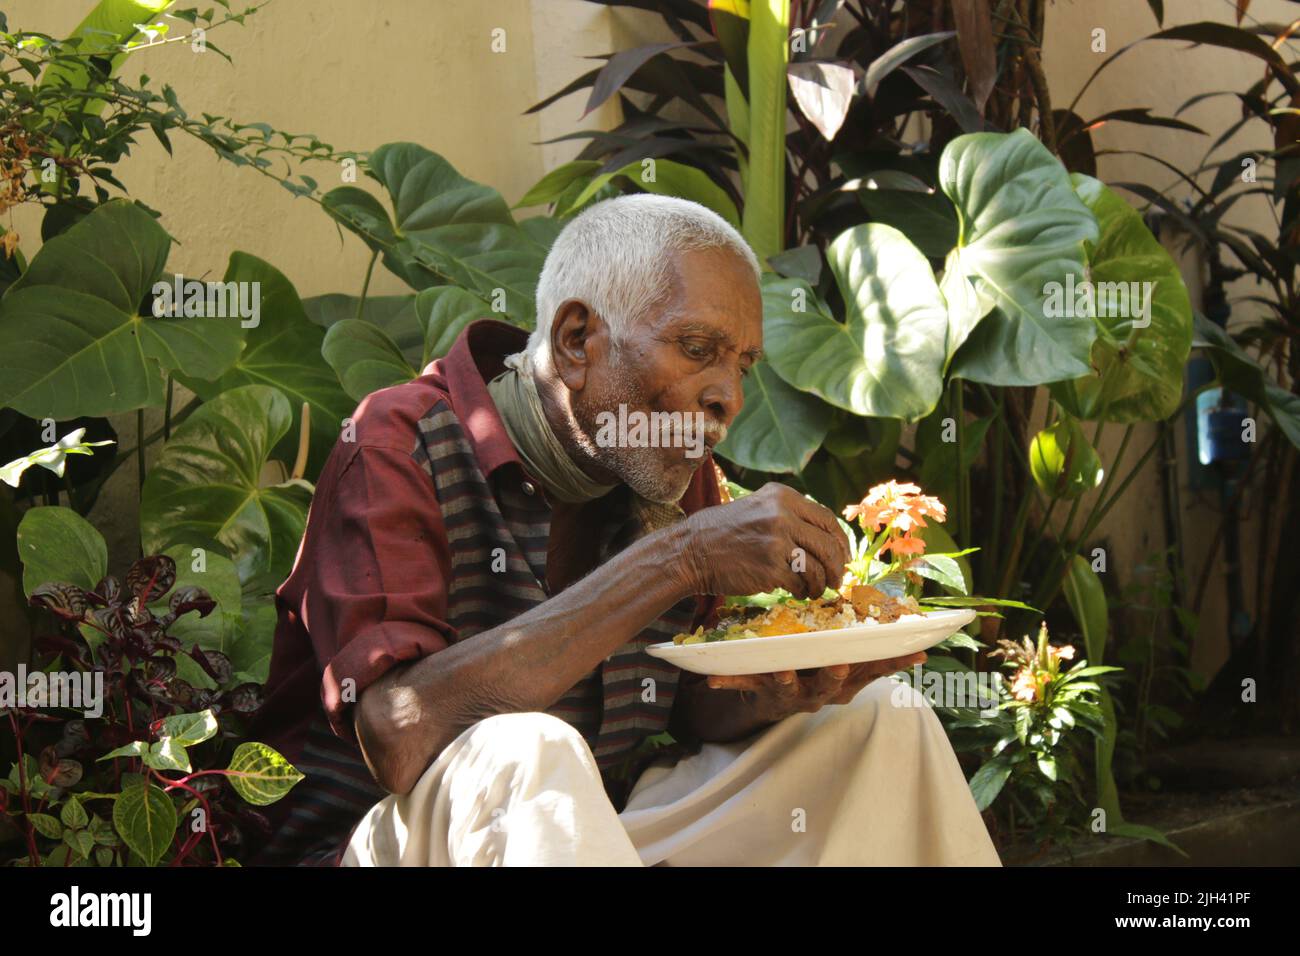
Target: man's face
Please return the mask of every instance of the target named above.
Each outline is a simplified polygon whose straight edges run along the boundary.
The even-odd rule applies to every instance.
[[[662,502],[679,501],[706,452],[721,440],[743,405],[742,379],[762,354],[762,303],[758,285],[748,264],[729,249],[707,249],[678,254],[675,261],[676,278],[672,295],[655,313],[625,334],[618,347],[603,350],[588,367],[585,385],[573,398],[573,411],[581,432],[580,443],[598,462],[647,499]]]

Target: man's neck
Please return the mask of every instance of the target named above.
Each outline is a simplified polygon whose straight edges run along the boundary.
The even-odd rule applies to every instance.
[[[553,377],[538,373],[535,379],[543,411],[549,425],[566,452],[578,468],[592,480],[601,484],[612,484],[621,483],[621,479],[596,461],[586,450],[578,439],[576,432],[579,427],[567,401],[567,387]]]

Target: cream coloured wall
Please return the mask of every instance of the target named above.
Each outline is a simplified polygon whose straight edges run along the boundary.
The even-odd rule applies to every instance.
[[[596,64],[585,57],[665,38],[656,16],[569,0],[387,0],[383,4],[276,0],[241,27],[231,24],[211,36],[233,58],[233,66],[211,53],[197,55],[182,44],[135,53],[127,75],[144,72],[174,86],[187,108],[267,122],[293,132],[311,131],[340,149],[366,150],[391,140],[413,140],[446,155],[464,174],[497,187],[513,203],[542,173],[575,154],[581,143],[537,144],[578,127],[586,93],[578,93],[534,117],[521,114],[530,105]],[[179,240],[168,266],[189,275],[219,274],[234,249],[262,256],[286,273],[303,295],[359,291],[367,260],[359,241],[343,239],[319,208],[246,169],[219,162],[203,146],[177,138],[174,160],[148,137],[120,170],[133,194],[164,213],[164,224]],[[1121,105],[1142,105],[1167,115],[1195,92],[1239,87],[1260,74],[1258,62],[1244,55],[1205,48],[1188,55],[1182,43],[1161,42],[1136,48],[1101,75],[1079,104],[1085,118]],[[1048,8],[1045,61],[1056,106],[1066,106],[1102,57],[1090,50],[1093,28],[1103,27],[1109,51],[1157,29],[1148,7],[1138,0],[1058,0]],[[1147,553],[1165,544],[1158,516],[1159,487],[1153,465],[1143,473],[1129,498],[1114,510],[1097,537],[1113,549],[1110,566],[1123,580]],[[1098,148],[1141,149],[1185,165],[1205,138],[1154,128],[1111,124],[1095,133]],[[117,562],[131,557],[136,519],[132,468],[122,468],[91,517],[106,532]],[[71,30],[92,4],[81,0],[9,0],[2,5],[11,25],[60,34]],[[1207,640],[1198,645],[1198,668],[1211,674],[1225,656],[1222,588],[1217,579],[1204,608]],[[1173,175],[1138,157],[1107,156],[1102,161],[1101,178],[1167,186]],[[1200,571],[1212,531],[1203,504],[1192,500],[1184,521],[1193,576]],[[1224,18],[1231,12],[1225,0],[1182,0],[1168,4],[1167,24]],[[1223,97],[1197,105],[1186,117],[1215,134],[1235,120],[1234,101]],[[1294,9],[1282,0],[1255,0],[1252,18],[1284,22]],[[34,214],[20,210],[14,220],[30,256],[39,227]],[[320,163],[303,168],[326,188],[338,183],[338,171]],[[612,102],[585,119],[587,125],[609,128],[618,119]],[[1232,216],[1264,222],[1263,203],[1239,204]],[[380,269],[371,287],[377,293],[399,291],[402,285]],[[124,448],[135,444],[133,415],[116,421]],[[1121,429],[1111,428],[1102,446],[1103,458],[1112,459]],[[1242,543],[1250,577],[1254,553],[1252,524]],[[491,51],[494,29],[505,30],[505,53]],[[1130,459],[1150,440],[1144,428],[1134,439]],[[1197,298],[1196,263],[1188,262],[1188,284]],[[1240,136],[1229,148],[1248,145]]]

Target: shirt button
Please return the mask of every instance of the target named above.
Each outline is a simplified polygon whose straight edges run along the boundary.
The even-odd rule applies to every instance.
[[[523,492],[527,495],[531,496],[535,494],[536,489],[534,484],[529,481],[524,481],[521,487]]]

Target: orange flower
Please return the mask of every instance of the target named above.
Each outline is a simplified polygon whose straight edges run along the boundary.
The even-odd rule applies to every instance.
[[[1032,701],[1038,698],[1038,686],[1029,668],[1023,668],[1014,675],[1012,687],[1013,696],[1017,699],[1024,701]]]
[[[891,481],[872,487],[860,503],[845,508],[843,514],[847,520],[858,519],[864,531],[878,532],[887,526],[907,534],[916,528],[927,527],[925,516],[932,517],[941,522],[946,521],[946,508],[938,498],[921,494],[921,489],[915,484]]]
[[[923,539],[907,534],[888,539],[881,549],[881,553],[887,550],[892,551],[896,558],[914,554],[921,554],[925,552],[926,544]]]

